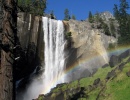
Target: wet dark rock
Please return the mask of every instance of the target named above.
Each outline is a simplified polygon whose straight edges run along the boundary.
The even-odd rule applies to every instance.
[[[38,65],[38,59],[36,57],[36,45],[32,42],[31,42],[28,47],[27,49],[23,50],[23,49],[19,47],[19,49],[17,46],[17,51],[16,49],[17,55],[15,56],[20,57],[19,61],[18,59],[16,63],[15,79],[18,80],[22,78],[27,77],[33,72],[34,72],[34,71]]]
[[[130,49],[127,50],[119,55],[119,57],[121,60],[128,57],[129,55],[130,57]]]
[[[100,81],[100,78],[96,78],[98,79],[95,79],[93,85],[98,85]]]
[[[56,96],[55,100],[64,100],[64,93],[62,92]]]
[[[104,68],[105,68],[109,66],[109,64],[106,64],[101,67]]]
[[[72,96],[70,99],[71,100],[77,100],[82,97],[88,98],[87,97],[87,96],[84,91],[86,89],[83,87],[81,87],[80,91],[73,95]],[[58,99],[57,98],[57,100],[58,100]],[[60,100],[60,99],[59,98],[59,100]],[[61,98],[61,100],[62,100],[62,99]]]
[[[129,77],[130,77],[130,71],[125,74]]]
[[[112,72],[108,72],[106,79],[109,79],[115,76],[116,75],[115,70],[110,71]]]
[[[113,67],[117,65],[117,64],[121,62],[121,60],[118,56],[114,55],[113,54],[110,58],[109,64],[111,68],[112,67]]]

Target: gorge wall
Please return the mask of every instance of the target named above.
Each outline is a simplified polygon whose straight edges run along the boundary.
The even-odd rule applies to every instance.
[[[67,68],[74,65],[72,64],[77,63],[75,66],[79,66],[74,71],[73,76],[71,72],[71,75],[74,80],[76,78],[74,78],[76,71],[78,71],[84,71],[84,69],[88,68],[90,73],[92,73],[94,68],[100,67],[105,64],[108,63],[108,56],[106,51],[107,47],[108,49],[109,43],[114,43],[117,41],[114,37],[105,35],[101,30],[92,28],[90,23],[87,21],[81,21],[72,20],[68,21],[64,21],[65,32],[64,33],[71,32],[71,39],[68,39],[68,41],[66,44],[66,67]],[[38,58],[39,58],[41,63],[44,63],[44,56],[43,58],[44,52],[44,39],[43,41],[44,34],[42,26],[43,26],[42,17],[40,16],[36,16],[29,14],[23,13],[19,13],[18,16],[18,35],[22,48],[27,48],[29,44],[30,43],[34,43],[35,47],[36,45],[36,50]],[[76,75],[77,78],[81,77],[85,77],[81,75]],[[79,68],[83,68],[82,69],[82,70]]]
[[[64,25],[64,32],[57,37],[61,37],[64,33],[64,38],[66,39],[65,46],[65,52],[66,52],[63,60],[65,61],[65,65],[64,69],[66,74],[65,75],[64,83],[65,82],[69,82],[83,77],[87,77],[92,75],[97,69],[97,68],[101,67],[109,61],[109,58],[107,54],[107,49],[109,45],[109,43],[114,43],[117,41],[114,37],[105,35],[102,31],[102,30],[90,27],[93,25],[87,21],[82,21],[70,20],[68,21],[63,21]],[[18,16],[18,35],[21,46],[25,50],[31,47],[28,58],[30,63],[30,64],[36,62],[37,60],[35,59],[38,59],[39,64],[38,62],[36,65],[28,66],[25,69],[21,74],[29,73],[24,76],[29,75],[35,70],[36,72],[42,70],[44,71],[46,67],[45,68],[46,62],[43,60],[46,60],[43,55],[48,56],[45,54],[51,54],[45,52],[45,42],[44,42],[46,38],[43,36],[46,36],[45,30],[43,27],[45,24],[41,16],[35,16],[30,14],[24,13],[19,13]],[[52,42],[51,38],[53,37],[54,38],[55,36],[53,31],[50,31],[50,28],[54,26],[50,26],[49,31],[52,35],[53,36],[48,37],[48,41]],[[51,53],[55,53],[55,48],[52,48],[53,44],[53,42],[49,48],[51,48],[52,49]],[[56,24],[55,20],[51,21],[49,21],[48,24]],[[47,66],[49,67],[52,73],[52,69],[56,69],[52,67]],[[18,80],[24,77],[20,76]],[[64,44],[61,42],[59,41],[59,44]],[[67,36],[69,32],[70,36]],[[58,54],[61,50],[56,53]],[[62,58],[58,58],[58,60],[60,59]],[[56,57],[51,57],[54,58]]]

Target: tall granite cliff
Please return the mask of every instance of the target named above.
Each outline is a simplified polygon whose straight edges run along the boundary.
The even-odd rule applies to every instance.
[[[72,19],[68,21],[63,21],[64,25],[64,34],[65,38],[67,41],[65,45],[65,65],[66,63],[65,69],[67,73],[65,78],[65,82],[68,82],[79,79],[83,77],[88,77],[93,75],[97,70],[97,68],[102,67],[103,65],[108,63],[109,59],[107,52],[107,48],[108,48],[110,43],[116,43],[117,41],[118,40],[114,37],[105,35],[102,29],[99,29],[95,27],[92,27],[92,23],[90,23],[86,20],[87,21],[82,21],[72,20]],[[21,96],[25,90],[29,87],[27,83],[32,82],[30,76],[35,73],[43,72],[44,70],[44,38],[43,25],[44,23],[41,16],[36,16],[26,13],[19,13],[18,16],[18,35],[20,43],[22,48],[25,53],[25,57],[28,61],[25,60],[26,64],[21,62],[20,71],[18,68],[17,75],[18,73],[17,82],[18,96],[19,100],[23,100]],[[93,25],[96,26],[96,25],[97,24]],[[67,71],[70,70],[72,71]]]
[[[69,73],[70,78],[68,81],[77,79],[81,77],[90,76],[86,74],[86,75],[81,74],[77,75],[78,72],[83,73],[84,71],[85,70],[89,72],[90,74],[93,73],[94,69],[100,67],[108,62],[109,59],[106,51],[107,47],[108,49],[109,43],[116,43],[117,39],[111,36],[108,36],[103,33],[100,29],[92,28],[91,26],[93,25],[87,21],[80,21],[74,20],[71,20],[67,21],[62,21],[64,22],[65,30],[65,36],[67,32],[71,32],[71,36],[66,45],[66,52],[67,50],[66,59],[66,68],[73,66],[74,63],[78,63],[77,64],[76,66],[80,66],[70,74]],[[44,42],[43,37],[44,35],[42,27],[42,17],[40,16],[35,16],[30,14],[24,13],[19,13],[18,16],[18,35],[22,48],[25,49],[29,47],[27,46],[31,43],[33,43],[35,46],[36,51],[35,56],[40,59],[39,60],[41,64],[44,63]],[[33,68],[34,69],[37,67]]]
[[[107,63],[108,63],[109,58],[107,52],[107,48],[108,48],[110,43],[116,43],[117,40],[114,37],[105,35],[101,29],[92,28],[90,23],[87,21],[83,21],[69,20],[69,21],[65,23],[68,23],[69,29],[68,31],[70,31],[72,36],[71,37],[71,45],[72,46],[68,47],[68,58],[67,67],[71,66],[76,67],[77,69],[71,72],[73,73],[69,74],[70,80],[77,79],[91,75],[97,68],[102,66]],[[73,64],[76,62],[75,66]],[[84,73],[85,72],[87,73]]]

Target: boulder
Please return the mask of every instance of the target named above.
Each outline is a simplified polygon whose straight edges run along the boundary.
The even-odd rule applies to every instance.
[[[121,60],[118,56],[114,55],[113,54],[110,58],[110,59],[109,63],[110,67],[114,67],[115,66],[121,62]]]
[[[125,74],[129,77],[130,77],[130,71]]]
[[[82,97],[87,97],[87,96],[84,91],[86,89],[83,87],[81,87],[80,91],[72,95],[72,97],[68,100],[77,100]],[[58,100],[64,100],[62,99],[55,99]]]
[[[109,66],[109,64],[106,64],[101,67],[104,68],[105,68]]]
[[[91,76],[91,72],[87,69],[86,69],[80,74],[80,78],[86,77],[90,77]]]
[[[129,55],[130,57],[130,49],[127,50],[121,54],[120,53],[119,57],[121,60],[128,57]]]
[[[110,78],[115,76],[116,75],[115,70],[110,71],[112,72],[108,72],[106,79],[109,80]]]
[[[94,75],[97,71],[98,69],[97,68],[93,68],[92,71],[92,75]]]
[[[93,85],[98,85],[100,81],[100,78],[96,78],[98,79],[95,79]]]

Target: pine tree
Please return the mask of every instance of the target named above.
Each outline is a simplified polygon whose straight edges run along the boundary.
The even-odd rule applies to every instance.
[[[110,29],[111,35],[115,36],[115,32],[116,30],[114,24],[112,20],[110,20]]]
[[[97,12],[94,17],[94,21],[95,20],[97,24],[102,20],[103,21],[98,12]]]
[[[18,0],[18,5],[19,11],[24,12],[32,13],[36,15],[43,15],[44,11],[46,8],[46,0]]]
[[[75,20],[76,20],[76,19],[75,15],[72,15],[72,19]]]
[[[67,9],[65,9],[64,14],[64,20],[69,21],[67,20],[71,19],[69,14],[69,10]]]
[[[123,32],[127,32],[126,26],[127,28],[128,15],[127,10],[129,7],[128,2],[127,4],[126,0],[120,0],[120,10],[119,8],[120,14],[120,20],[119,18],[120,22],[119,20],[120,24],[120,28],[121,36],[124,36],[126,33]]]
[[[114,3],[114,8],[113,9],[114,13],[114,17],[118,20],[119,20],[120,16],[119,10],[117,5],[115,4]]]
[[[50,16],[51,14],[51,19],[55,19],[55,16],[53,11],[52,9]]]
[[[130,36],[129,30],[128,26],[129,28],[129,21],[128,23],[129,19],[129,16],[128,18],[129,14],[127,12],[128,8],[129,10],[129,5],[127,1],[125,0],[120,0],[120,2],[119,9],[117,5],[114,5],[114,13],[115,17],[119,24],[119,32],[120,36],[118,40],[119,45],[120,44],[123,44],[127,42],[128,44]]]
[[[89,11],[89,18],[88,19],[90,23],[93,23],[94,19],[93,21],[93,17],[91,11]]]

